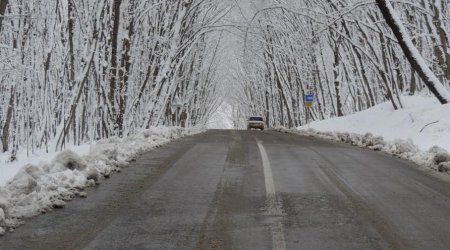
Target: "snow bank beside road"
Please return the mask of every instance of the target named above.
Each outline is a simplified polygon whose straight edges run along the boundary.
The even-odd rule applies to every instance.
[[[126,166],[140,154],[173,140],[185,136],[203,132],[203,129],[190,129],[157,127],[143,131],[139,134],[123,138],[116,137],[98,141],[95,145],[79,147],[81,155],[71,150],[66,150],[62,152],[43,156],[44,161],[38,163],[38,157],[32,158],[36,161],[28,161],[26,165],[18,168],[16,164],[6,164],[2,163],[1,170],[7,170],[8,176],[15,171],[15,176],[4,184],[0,186],[0,235],[5,233],[5,229],[12,229],[21,224],[21,219],[37,215],[49,211],[53,208],[61,207],[76,196],[86,196],[85,187],[95,185],[100,178],[108,177],[113,171],[120,171],[120,168]],[[52,160],[47,160],[54,156]]]
[[[45,161],[49,162],[57,156],[59,152],[46,153],[45,150],[37,150],[28,156],[25,150],[22,152],[18,153],[16,162],[9,162],[10,155],[6,153],[0,153],[0,187],[4,186],[8,180],[12,179],[17,173],[21,167],[30,164],[37,163]],[[78,155],[83,156],[89,153],[91,146],[92,145],[87,144],[80,146],[70,146],[66,149],[76,152]]]
[[[411,139],[403,140],[405,139],[398,139],[391,141],[385,141],[381,136],[375,136],[370,133],[367,133],[363,135],[354,133],[340,132],[323,132],[312,129],[305,130],[277,128],[277,130],[281,132],[288,132],[302,135],[343,142],[357,146],[371,149],[377,151],[381,151],[405,159],[410,160],[420,165],[425,166],[440,172],[450,172],[450,155],[447,150],[437,146],[433,146],[428,150],[422,151],[415,145]]]
[[[279,129],[286,132],[292,132],[304,135],[339,141],[388,153],[414,162],[441,172],[450,172],[450,127],[450,104],[442,105],[434,98],[413,96],[402,98],[404,109],[394,110],[390,103],[384,103],[367,110],[351,115],[314,122],[309,125],[292,130]]]
[[[309,127],[315,130],[323,132],[344,132],[361,134],[370,133],[374,135],[381,136],[388,141],[392,141],[398,139],[406,140],[411,139],[413,143],[417,145],[421,151],[425,151],[434,146],[438,146],[450,151],[450,104],[442,105],[434,98],[428,97],[412,96],[401,97],[405,109],[393,110],[391,103],[384,103],[373,107],[367,110],[343,117],[339,117],[311,123]],[[303,126],[298,129],[307,129],[309,126]]]

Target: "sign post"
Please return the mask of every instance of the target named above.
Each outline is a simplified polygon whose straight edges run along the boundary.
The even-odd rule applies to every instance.
[[[306,121],[308,125],[308,129],[309,127],[309,123],[310,109],[313,105],[314,99],[314,95],[310,94],[305,94],[304,102],[306,109]]]
[[[175,109],[175,126],[178,126],[179,119],[178,115],[179,117],[179,109],[183,107],[183,102],[176,96],[173,101],[171,106],[172,106],[173,109]]]
[[[314,100],[314,96],[311,94],[306,94],[305,97],[305,107],[309,107],[308,108],[312,107]]]

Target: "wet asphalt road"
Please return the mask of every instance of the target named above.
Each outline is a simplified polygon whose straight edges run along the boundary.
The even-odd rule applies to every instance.
[[[74,200],[64,208],[29,220],[14,232],[0,238],[0,249],[259,249],[450,249],[450,183],[418,169],[413,164],[381,153],[341,144],[270,131],[226,131],[212,130],[204,134],[182,139],[145,154],[129,167],[89,191],[87,198]]]

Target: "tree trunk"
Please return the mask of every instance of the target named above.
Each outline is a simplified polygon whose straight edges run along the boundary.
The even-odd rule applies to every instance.
[[[3,149],[2,147],[3,152],[5,152],[9,150],[9,136],[10,126],[12,119],[13,109],[14,105],[15,93],[14,88],[12,88],[8,107],[6,113],[5,125],[4,125],[2,133],[2,143]]]
[[[343,116],[342,107],[341,95],[340,90],[340,83],[342,79],[340,75],[339,64],[340,66],[339,46],[339,41],[335,41],[334,56],[334,67],[333,71],[334,75],[334,84],[336,96],[336,115],[339,117]]]
[[[443,13],[441,13],[441,1],[433,0],[433,7],[434,13],[433,22],[436,27],[437,33],[439,37],[440,43],[441,48],[437,49],[439,53],[438,57],[442,71],[443,71],[444,79],[450,80],[450,57],[449,38],[444,25],[443,20],[444,17],[442,17]]]
[[[70,64],[69,65],[69,79],[70,77],[69,89],[70,91],[74,87],[75,79],[75,65],[74,60],[75,62],[74,47],[73,37],[74,35],[74,7],[73,0],[69,0],[68,3],[68,27],[69,57]]]
[[[444,104],[448,103],[450,100],[450,94],[445,88],[436,76],[430,69],[426,64],[423,58],[417,49],[413,44],[406,30],[394,9],[389,1],[390,0],[376,0],[377,4],[383,15],[387,23],[392,30],[400,45],[404,53],[411,65],[416,71],[425,84],[441,103]]]
[[[122,55],[121,64],[119,72],[119,80],[120,78],[119,87],[119,114],[117,118],[117,123],[120,137],[122,136],[124,129],[124,123],[125,107],[127,99],[128,83],[130,71],[131,63],[131,58],[130,54],[131,46],[131,40],[134,34],[134,16],[129,21],[127,28],[128,32],[127,38],[123,39],[122,46]],[[128,12],[132,15],[135,9],[135,2],[130,0]]]
[[[117,87],[116,86],[117,79],[118,53],[119,28],[120,26],[120,9],[122,1],[120,0],[114,0],[113,5],[113,16],[112,14],[113,27],[111,33],[111,59],[110,82],[109,99],[111,110],[112,120],[115,124],[117,126],[117,113],[118,113],[115,102],[115,96]],[[119,135],[121,131],[118,131]]]
[[[0,0],[0,32],[2,28],[2,24],[4,17],[4,15],[6,11],[6,8],[8,4],[8,0]]]

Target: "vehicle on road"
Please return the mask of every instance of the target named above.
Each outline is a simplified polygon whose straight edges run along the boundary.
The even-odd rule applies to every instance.
[[[264,119],[262,117],[258,116],[250,116],[247,122],[247,129],[249,130],[253,128],[256,129],[264,130]]]

